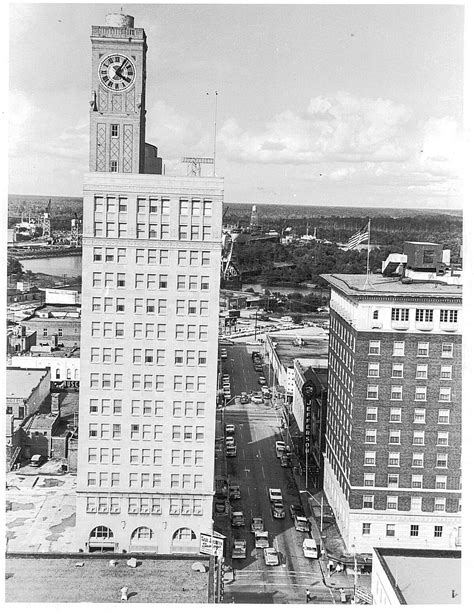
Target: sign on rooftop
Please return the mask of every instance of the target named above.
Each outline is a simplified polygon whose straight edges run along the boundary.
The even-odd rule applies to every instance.
[[[218,533],[213,536],[209,534],[201,533],[200,536],[200,553],[221,557],[223,557],[224,544],[225,536],[221,535]]]

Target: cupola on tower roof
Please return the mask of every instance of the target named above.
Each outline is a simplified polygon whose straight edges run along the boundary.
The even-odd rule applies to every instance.
[[[134,28],[134,17],[129,15],[125,15],[121,13],[110,13],[106,15],[106,25],[112,27],[121,27]]]

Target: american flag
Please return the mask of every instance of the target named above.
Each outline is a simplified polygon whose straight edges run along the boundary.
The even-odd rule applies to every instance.
[[[346,244],[347,249],[352,249],[364,242],[368,240],[369,236],[369,222],[368,222],[352,236],[348,241],[347,246]]]

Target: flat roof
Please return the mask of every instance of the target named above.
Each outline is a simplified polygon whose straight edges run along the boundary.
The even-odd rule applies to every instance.
[[[6,394],[7,398],[16,398],[27,399],[40,382],[50,370],[49,368],[33,368],[7,367],[6,386]]]
[[[425,282],[413,281],[408,284],[404,284],[397,278],[384,277],[380,274],[371,274],[367,284],[367,276],[364,274],[321,274],[321,277],[328,282],[331,286],[345,294],[353,297],[357,296],[362,297],[375,296],[392,296],[396,295],[411,296],[416,298],[429,297],[440,297],[447,298],[462,297],[462,285],[447,285],[440,282]]]
[[[373,548],[380,561],[383,568],[402,603],[411,604],[461,604],[461,552],[456,550],[421,550],[378,548]]]
[[[58,418],[58,415],[44,414],[37,414],[33,416],[32,421],[28,428],[29,430],[46,429],[51,428]]]
[[[203,555],[190,558],[151,558],[135,555],[139,565],[135,570],[126,566],[126,559],[115,553],[111,553],[101,558],[95,558],[85,554],[70,558],[66,557],[52,558],[37,554],[33,558],[7,557],[5,561],[5,602],[88,603],[120,603],[120,589],[125,586],[129,589],[129,599],[127,603],[207,603],[208,581],[209,572],[203,573],[191,570],[193,563],[197,561],[207,564],[208,560]],[[108,563],[113,559],[118,563],[113,567]]]
[[[292,366],[295,359],[304,359],[306,364],[306,359],[327,359],[328,355],[328,338],[320,336],[316,337],[310,337],[306,335],[300,335],[295,332],[292,336],[286,336],[267,334],[273,343],[277,343],[275,351],[281,362],[286,368]],[[303,346],[297,346],[292,343],[297,338],[302,338],[305,343]]]

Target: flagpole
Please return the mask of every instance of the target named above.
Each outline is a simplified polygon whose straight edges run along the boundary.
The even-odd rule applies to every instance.
[[[366,280],[364,286],[365,289],[369,284],[369,266],[370,246],[370,234],[371,220],[369,217],[368,225],[368,229],[367,250],[366,271]]]

